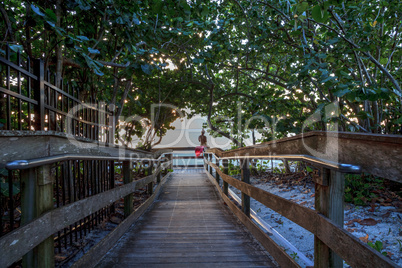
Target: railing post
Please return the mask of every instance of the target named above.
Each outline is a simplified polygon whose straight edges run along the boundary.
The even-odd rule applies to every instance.
[[[115,116],[113,111],[108,115],[109,119],[109,130],[108,135],[109,133],[109,139],[108,146],[112,146],[114,145],[115,129]],[[107,116],[105,112],[105,117]]]
[[[241,177],[242,181],[248,184],[250,184],[250,178],[249,159],[247,158],[240,160],[241,170]],[[244,193],[242,191],[241,195],[242,201],[242,210],[246,215],[246,216],[250,217],[250,197]]]
[[[53,187],[54,175],[51,170],[51,165],[46,165],[36,168],[37,175],[37,179],[36,200],[37,208],[36,206],[37,217],[53,209]],[[37,246],[38,260],[37,262],[38,266],[36,267],[54,267],[54,240],[53,236],[50,236]]]
[[[160,170],[157,174],[157,183],[159,184],[161,180],[161,174],[162,170]],[[158,161],[157,169],[159,169],[161,166],[161,161]]]
[[[36,218],[53,209],[53,188],[54,174],[52,173],[50,165],[46,165],[22,171],[21,172],[22,185],[21,194],[21,204],[22,212],[21,221],[22,225],[28,223]],[[42,242],[30,252],[23,257],[23,263],[24,267],[54,267],[54,239],[52,235]]]
[[[211,165],[209,165],[209,172],[212,176],[213,174],[213,169]],[[213,157],[211,152],[209,155],[209,160],[212,164],[212,159]]]
[[[25,225],[34,220],[37,214],[35,205],[36,183],[36,172],[34,168],[25,170],[21,170],[21,207],[22,211],[21,216],[21,226]],[[34,250],[32,250],[23,257],[22,263],[23,267],[35,267],[35,261]]]
[[[208,160],[207,153],[203,153],[204,163],[204,168],[207,172],[208,168],[208,164],[207,166],[206,162]]]
[[[127,184],[132,182],[133,180],[133,165],[132,161],[123,161],[123,178],[124,184]],[[133,193],[130,193],[130,194],[124,197],[124,217],[127,218],[133,211]]]
[[[110,171],[110,178],[109,176],[111,188],[115,188],[115,163],[114,161],[110,161],[110,167],[109,165]],[[110,212],[113,213],[115,212],[115,208],[114,203],[110,205]]]
[[[34,106],[34,117],[35,115],[34,127],[36,131],[41,131],[45,129],[45,109],[44,105],[45,100],[44,83],[44,77],[45,73],[44,68],[44,64],[42,60],[38,59],[37,58],[34,62],[34,73],[37,77],[37,80],[34,81],[34,99],[38,102],[38,106]]]
[[[150,160],[148,162],[148,169],[147,167],[148,171],[148,176],[152,175],[153,167],[153,162],[154,161]],[[151,181],[147,186],[147,193],[150,195],[154,194],[153,193],[153,181]]]
[[[315,207],[316,211],[322,214],[343,228],[344,216],[344,211],[343,207],[344,201],[344,189],[345,185],[344,178],[344,174],[323,167],[320,172],[320,178],[315,181]],[[343,260],[337,255],[317,237],[315,237],[314,242],[314,267],[336,267],[334,268],[343,267]]]
[[[171,154],[168,154],[168,158],[170,162],[169,169],[173,170],[173,153],[169,153]]]
[[[220,177],[217,171],[218,170],[215,171],[216,175],[216,180],[219,186],[220,178]],[[218,168],[219,168],[219,160],[216,156],[215,161],[215,163]]]
[[[223,169],[223,173],[227,175],[228,175],[228,171],[229,161],[230,160],[224,159],[222,161]],[[228,196],[228,184],[227,182],[223,180],[223,190],[224,194]]]

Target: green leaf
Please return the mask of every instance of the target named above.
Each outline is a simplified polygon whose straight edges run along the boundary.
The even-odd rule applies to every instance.
[[[139,25],[141,22],[138,18],[136,14],[134,12],[133,14],[133,21],[135,25]]]
[[[328,40],[329,45],[330,44],[334,44],[338,42],[339,42],[340,39],[338,38],[335,38]]]
[[[204,61],[204,59],[202,58],[194,58],[193,61],[195,63],[203,63]]]
[[[153,74],[152,73],[151,70],[152,72],[152,66],[148,64],[144,64],[140,66],[142,67],[141,68],[143,72],[149,75]]]
[[[100,54],[100,51],[97,49],[93,49],[90,47],[88,47],[88,51],[93,54]]]
[[[97,68],[96,68],[92,70],[95,71],[93,72],[99,76],[103,76],[105,74]]]
[[[103,65],[89,57],[86,53],[82,53],[81,55],[85,58],[87,64],[94,72],[96,74],[100,76],[102,76],[105,74],[99,69],[103,67]]]
[[[307,10],[309,6],[308,2],[303,2],[298,4],[296,9],[298,14],[301,14]]]
[[[317,5],[313,8],[312,13],[312,18],[318,22],[322,23],[326,22],[329,16],[328,12],[319,5]]]
[[[334,95],[338,97],[342,97],[346,94],[350,92],[351,92],[347,87],[346,89],[340,90],[333,93]]]
[[[8,175],[8,171],[6,169],[2,168],[0,170],[0,175],[7,177]]]
[[[368,118],[373,119],[373,116],[369,113],[365,111],[359,111],[361,112],[357,113],[357,116],[363,119],[367,119]]]
[[[203,16],[207,16],[209,13],[209,12],[208,8],[205,4],[202,9],[201,15]]]
[[[118,17],[116,20],[117,23],[120,24],[124,24],[125,23],[122,17]]]
[[[383,65],[387,64],[388,60],[387,58],[381,58],[380,61],[381,64]]]
[[[81,10],[85,10],[85,11],[90,9],[91,7],[91,6],[86,0],[82,1],[84,0],[76,0],[76,2]]]
[[[55,23],[54,23],[51,21],[46,21],[50,26],[55,27],[56,27]]]
[[[336,76],[328,76],[328,77],[321,81],[321,83],[325,83],[331,80],[333,80],[337,78]]]
[[[45,12],[46,16],[52,20],[53,21],[57,21],[57,18],[55,13],[50,9],[46,9]]]
[[[309,172],[313,172],[313,169],[311,167],[307,166],[306,167],[306,171]]]
[[[402,117],[399,117],[401,118],[391,121],[395,124],[402,124]]]
[[[10,49],[15,52],[19,52],[18,51],[22,52],[23,50],[23,46],[21,45],[9,45]]]
[[[8,182],[1,182],[1,194],[2,194],[7,197],[10,197],[9,188]],[[20,188],[19,188],[17,183],[13,183],[12,188],[12,195],[15,195],[19,193],[20,192]]]
[[[32,4],[31,5],[31,9],[38,15],[43,17],[46,15],[42,12],[41,12],[39,8]]]
[[[153,13],[154,12],[159,14],[161,11],[163,7],[163,2],[160,0],[155,0],[152,6]]]
[[[78,39],[82,41],[89,41],[89,38],[85,36],[77,36]]]

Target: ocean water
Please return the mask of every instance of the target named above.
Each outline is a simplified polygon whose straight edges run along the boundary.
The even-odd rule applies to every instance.
[[[195,159],[173,159],[173,165],[181,168],[185,168],[184,167],[196,165],[200,167],[203,167],[203,158],[199,158]],[[174,151],[173,153],[173,157],[195,157],[195,151]]]

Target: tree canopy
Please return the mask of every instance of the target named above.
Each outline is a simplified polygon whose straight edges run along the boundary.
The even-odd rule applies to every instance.
[[[147,149],[157,143],[185,107],[191,111],[190,115],[199,114],[207,116],[210,133],[230,138],[239,147],[249,130],[258,129],[263,136],[262,140],[270,140],[309,130],[336,130],[329,127],[330,123],[337,123],[338,130],[390,134],[399,134],[402,130],[401,88],[400,84],[402,59],[401,46],[401,21],[402,5],[400,1],[386,0],[357,1],[331,0],[308,1],[300,0],[254,0],[250,1],[232,0],[203,1],[197,0],[158,0],[130,1],[118,0],[16,1],[1,1],[0,31],[3,37],[0,53],[4,53],[6,42],[14,51],[21,50],[26,57],[42,58],[57,76],[73,82],[79,87],[83,96],[95,96],[116,106],[116,117],[139,116],[118,126],[126,129],[123,141],[127,143],[135,136],[145,138],[140,145]],[[337,110],[329,114],[325,112],[327,105],[335,106]],[[306,124],[311,117],[320,118]],[[159,103],[173,105],[159,107]]]

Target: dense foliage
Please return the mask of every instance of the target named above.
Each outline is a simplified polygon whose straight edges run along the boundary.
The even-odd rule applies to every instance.
[[[207,115],[211,133],[228,137],[238,146],[249,132],[245,129],[258,129],[265,141],[308,130],[336,130],[396,134],[402,131],[401,86],[401,19],[402,5],[400,1],[386,0],[357,1],[329,0],[310,1],[280,0],[225,1],[157,0],[132,1],[116,0],[18,1],[1,1],[0,31],[3,38],[0,53],[4,53],[4,47],[7,41],[13,50],[23,50],[25,56],[44,59],[46,63],[58,76],[77,84],[81,89],[83,96],[91,94],[117,106],[115,117],[137,115],[133,120],[118,126],[127,130],[121,139],[128,144],[134,136],[143,136],[142,146],[147,149],[158,142],[170,125],[181,113],[180,109],[189,108],[193,114]],[[151,106],[151,104],[171,104],[179,109],[173,111],[168,107]]]

